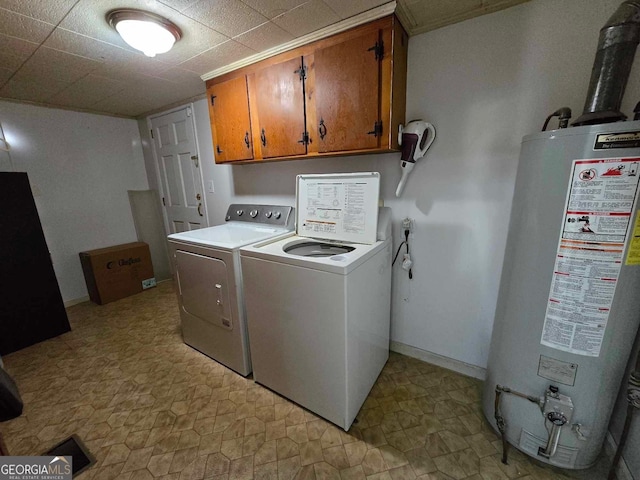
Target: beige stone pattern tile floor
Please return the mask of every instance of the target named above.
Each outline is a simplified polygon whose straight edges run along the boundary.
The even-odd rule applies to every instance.
[[[6,369],[16,378],[25,403],[23,416],[0,425],[10,452],[14,455],[38,455],[68,436],[77,432],[98,461],[95,466],[80,475],[81,480],[118,480],[279,479],[346,479],[396,480],[405,479],[444,480],[538,480],[569,478],[532,460],[512,449],[509,466],[500,462],[500,442],[483,417],[480,407],[481,382],[399,354],[393,353],[348,433],[253,382],[235,373],[182,343],[177,303],[170,281],[141,294],[103,306],[86,303],[68,309],[72,332],[4,357]]]

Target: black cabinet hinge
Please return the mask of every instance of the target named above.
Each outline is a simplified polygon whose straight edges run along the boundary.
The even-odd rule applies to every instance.
[[[374,129],[371,131],[367,132],[368,135],[374,135],[374,137],[382,136],[383,127],[382,122],[383,121],[376,121],[374,125]]]
[[[374,51],[376,60],[382,60],[384,56],[384,44],[382,40],[378,41],[380,42],[376,42],[374,46],[370,47],[367,51]]]
[[[301,81],[305,80],[306,78],[307,66],[305,65],[301,65],[298,69],[294,71],[294,73],[299,75]]]
[[[305,130],[302,134],[302,138],[296,143],[300,143],[306,145],[307,145],[311,142],[310,139],[309,133],[306,131]]]

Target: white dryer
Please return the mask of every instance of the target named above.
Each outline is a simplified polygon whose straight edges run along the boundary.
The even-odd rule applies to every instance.
[[[227,211],[226,224],[168,235],[168,239],[174,268],[184,342],[246,377],[252,370],[247,334],[239,252],[240,247],[267,239],[273,239],[290,235],[293,229],[293,208],[286,206],[232,204]]]
[[[248,327],[256,381],[347,430],[351,425],[388,358],[389,346],[391,279],[391,261],[390,208],[378,209],[379,173],[298,175],[296,193],[297,235],[274,241],[264,241],[241,249],[241,256]]]

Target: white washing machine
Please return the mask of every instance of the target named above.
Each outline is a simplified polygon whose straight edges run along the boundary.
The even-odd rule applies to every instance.
[[[351,425],[388,358],[389,345],[392,251],[390,229],[390,208],[378,209],[379,173],[298,176],[296,194],[297,234],[283,239],[261,242],[241,249],[241,253],[248,327],[256,381],[347,430]]]
[[[293,208],[286,206],[232,204],[227,211],[225,224],[207,228],[168,235],[171,256],[174,264],[183,338],[185,343],[241,374],[245,376],[252,372],[246,325],[239,252],[240,247],[256,242],[290,235],[293,229]]]

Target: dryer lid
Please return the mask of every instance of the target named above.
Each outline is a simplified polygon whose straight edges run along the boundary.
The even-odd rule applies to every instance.
[[[222,249],[235,249],[253,243],[286,234],[291,230],[287,228],[262,224],[254,224],[243,222],[230,221],[224,224],[206,228],[193,230],[172,234],[168,236],[169,241],[177,241]]]
[[[365,172],[361,173],[298,175],[296,185],[296,231],[299,236],[365,244],[374,244],[377,239],[378,205],[380,186],[380,174],[376,172]]]

